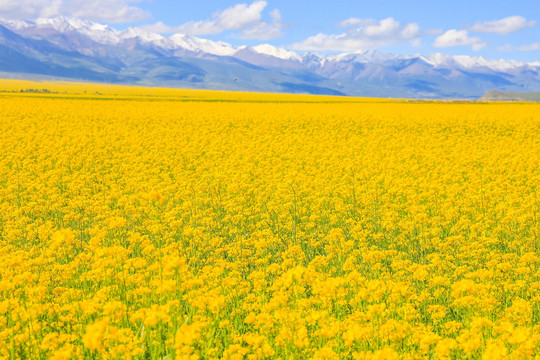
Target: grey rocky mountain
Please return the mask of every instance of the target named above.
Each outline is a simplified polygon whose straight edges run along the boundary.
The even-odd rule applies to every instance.
[[[310,53],[300,54],[266,44],[252,47],[246,46],[235,47],[224,42],[217,42],[181,34],[166,36],[145,31],[139,28],[130,28],[120,31],[105,25],[87,21],[59,17],[32,21],[18,21],[0,20],[0,75],[15,77],[45,76],[78,80],[159,86],[251,91],[304,93],[361,96],[415,98],[476,98],[491,90],[522,92],[527,91],[540,91],[540,62],[532,63],[486,59],[481,57],[439,55],[396,55],[363,49],[353,53],[325,55]]]

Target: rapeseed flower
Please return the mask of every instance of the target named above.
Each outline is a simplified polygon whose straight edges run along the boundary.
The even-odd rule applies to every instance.
[[[50,84],[73,92],[60,95],[4,93],[0,104],[0,358],[111,359],[262,359],[266,358],[447,359],[528,359],[540,356],[540,277],[538,185],[540,181],[540,104],[491,104],[411,103],[386,100],[156,89],[151,100],[144,95],[148,88],[117,87],[112,97],[78,95],[72,85]],[[78,85],[96,89],[101,85]]]

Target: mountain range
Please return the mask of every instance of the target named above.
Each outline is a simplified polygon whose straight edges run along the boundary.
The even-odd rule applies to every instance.
[[[496,101],[529,102],[540,102],[540,92],[505,92],[494,90],[488,92],[478,99],[478,101]]]
[[[493,60],[482,57],[452,56],[438,53],[429,55],[397,55],[371,50],[360,50],[350,53],[323,55],[310,52],[301,54],[267,44],[255,46],[238,46],[182,34],[166,36],[133,27],[120,31],[109,26],[84,20],[57,17],[32,21],[0,20],[0,77],[33,77],[40,76],[87,81],[172,87],[271,92],[280,92],[359,96],[415,98],[476,98],[491,90],[520,92],[540,90],[540,62],[529,63],[505,60]]]

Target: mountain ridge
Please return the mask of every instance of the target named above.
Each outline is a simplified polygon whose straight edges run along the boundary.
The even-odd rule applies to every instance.
[[[163,35],[132,27],[119,31],[107,25],[83,20],[59,17],[32,21],[0,20],[0,71],[42,75],[60,76],[84,80],[112,82],[143,85],[274,92],[321,93],[360,96],[419,98],[478,98],[490,90],[511,91],[540,91],[540,62],[528,63],[509,60],[497,60],[459,55],[430,54],[398,55],[371,50],[325,55],[309,52],[301,54],[267,44],[252,46],[234,46],[222,41],[213,41],[183,34]]]
[[[494,90],[488,92],[477,100],[481,102],[486,101],[497,101],[520,102],[540,102],[540,92],[505,92]]]

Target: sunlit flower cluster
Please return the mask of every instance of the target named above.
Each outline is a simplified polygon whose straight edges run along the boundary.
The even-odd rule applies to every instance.
[[[0,93],[0,359],[220,359],[528,359],[540,356],[540,105],[385,102],[381,100],[235,94],[185,91],[162,96],[156,88],[150,96],[124,96]]]

